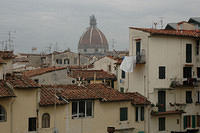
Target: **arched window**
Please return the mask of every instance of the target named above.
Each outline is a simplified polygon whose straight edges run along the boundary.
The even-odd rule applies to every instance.
[[[48,113],[44,113],[42,116],[42,128],[50,128],[50,115]]]
[[[6,111],[3,106],[0,105],[0,122],[2,122],[6,121]]]

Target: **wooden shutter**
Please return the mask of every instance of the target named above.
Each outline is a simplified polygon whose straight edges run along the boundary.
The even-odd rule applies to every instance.
[[[192,115],[192,128],[195,128],[196,126],[195,120],[196,122],[195,117],[196,119],[195,115]]]
[[[192,45],[190,44],[186,44],[186,63],[191,63],[192,61]]]
[[[184,129],[186,129],[187,123],[187,118],[188,117],[184,116],[184,124],[183,122],[184,126]]]

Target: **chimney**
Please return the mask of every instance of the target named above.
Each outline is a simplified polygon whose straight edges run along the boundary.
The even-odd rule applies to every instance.
[[[107,132],[110,133],[114,133],[115,131],[115,127],[107,127]]]

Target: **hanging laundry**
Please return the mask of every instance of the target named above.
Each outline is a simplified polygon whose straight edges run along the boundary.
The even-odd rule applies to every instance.
[[[133,72],[133,68],[135,67],[136,63],[136,56],[125,56],[125,57],[122,62],[120,66],[120,69],[126,72]]]

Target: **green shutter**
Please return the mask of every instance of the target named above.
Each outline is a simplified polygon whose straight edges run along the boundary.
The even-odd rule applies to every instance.
[[[195,128],[196,126],[195,119],[195,115],[192,115],[192,128]]]
[[[185,115],[184,118],[184,124],[183,122],[184,126],[184,129],[186,129],[187,123],[187,119]]]
[[[128,120],[128,108],[120,108],[120,121],[124,121]]]

